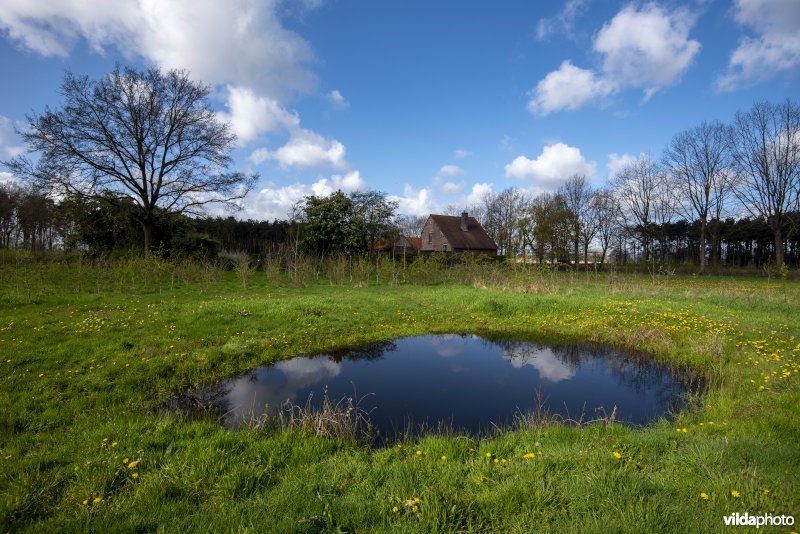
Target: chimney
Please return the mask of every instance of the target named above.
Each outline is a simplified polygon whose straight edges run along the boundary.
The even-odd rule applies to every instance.
[[[466,232],[467,230],[468,232],[468,214],[465,210],[461,215],[461,230]]]

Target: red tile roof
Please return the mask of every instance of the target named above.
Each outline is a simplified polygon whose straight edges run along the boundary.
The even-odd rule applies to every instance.
[[[401,236],[382,238],[374,242],[371,247],[371,250],[376,251],[388,251],[395,247],[402,247],[398,242],[403,237],[415,251],[421,250],[422,244],[421,237],[408,237],[400,235]]]
[[[420,237],[406,237],[406,239],[413,248],[418,251],[421,250],[422,246],[422,238]]]

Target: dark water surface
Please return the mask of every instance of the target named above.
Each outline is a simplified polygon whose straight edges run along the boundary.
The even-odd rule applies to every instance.
[[[592,345],[566,345],[550,346],[519,341],[489,341],[474,335],[430,335],[371,345],[337,353],[289,359],[216,384],[193,394],[220,410],[225,425],[234,426],[262,413],[266,405],[271,412],[287,401],[303,405],[311,398],[312,405],[319,405],[326,394],[333,401],[350,396],[368,413],[371,423],[385,436],[394,435],[408,428],[435,427],[442,423],[474,435],[512,422],[516,413],[534,411],[537,406],[537,394],[550,414],[585,422],[615,413],[616,420],[641,425],[681,408],[684,403],[688,375],[659,365],[641,356]]]

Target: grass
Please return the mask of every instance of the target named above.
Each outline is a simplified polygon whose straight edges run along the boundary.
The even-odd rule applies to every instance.
[[[206,531],[210,530],[451,532],[456,531],[719,531],[725,514],[740,512],[800,515],[800,377],[800,284],[756,279],[558,274],[424,286],[311,283],[304,287],[276,283],[264,273],[222,273],[210,267],[143,266],[132,260],[115,266],[2,264],[0,272],[0,529],[19,531]],[[524,429],[483,439],[433,434],[375,450],[337,430],[321,437],[301,424],[267,422],[231,432],[213,422],[163,414],[162,403],[167,397],[283,358],[414,335],[452,332],[535,340],[590,341],[645,351],[657,360],[700,370],[710,385],[696,407],[643,429],[600,423],[579,428],[530,419]]]

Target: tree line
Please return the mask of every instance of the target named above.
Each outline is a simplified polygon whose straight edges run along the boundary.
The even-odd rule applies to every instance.
[[[732,123],[705,122],[674,135],[658,159],[644,154],[610,178],[608,186],[594,190],[583,175],[570,176],[556,192],[532,196],[518,187],[489,193],[469,210],[480,219],[505,256],[531,255],[538,260],[570,264],[589,263],[589,249],[594,245],[600,265],[612,251],[616,261],[696,263],[701,271],[709,264],[743,265],[784,264],[798,265],[798,245],[800,225],[800,106],[789,99],[781,103],[755,102],[750,110],[737,112]]]
[[[117,69],[98,80],[66,74],[61,89],[63,106],[27,116],[27,127],[18,132],[36,157],[20,156],[2,164],[30,187],[0,186],[0,247],[38,250],[60,247],[100,252],[138,248],[146,253],[214,255],[220,248],[258,253],[272,247],[291,247],[317,255],[352,255],[368,251],[378,238],[394,234],[418,235],[425,218],[397,216],[397,204],[376,191],[305,197],[285,221],[237,221],[231,218],[203,218],[203,207],[212,203],[231,203],[244,197],[258,176],[228,171],[235,136],[208,104],[209,87],[191,80],[185,71]],[[466,209],[481,222],[504,256],[575,266],[604,263],[608,261],[644,263],[695,263],[702,272],[709,263],[731,265],[798,264],[798,213],[800,209],[800,106],[789,99],[781,103],[755,102],[749,110],[738,111],[731,123],[705,122],[674,135],[659,157],[641,156],[610,178],[608,186],[594,189],[583,175],[568,176],[557,191],[538,194],[516,188],[488,193],[472,206],[454,206],[446,210],[454,216]]]

